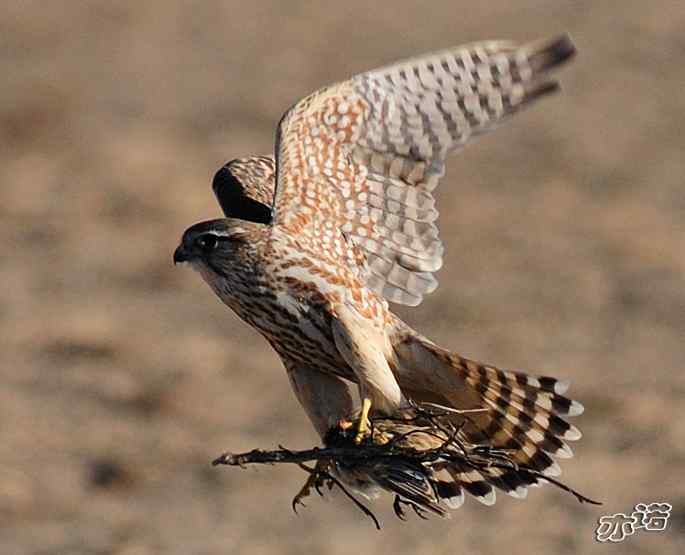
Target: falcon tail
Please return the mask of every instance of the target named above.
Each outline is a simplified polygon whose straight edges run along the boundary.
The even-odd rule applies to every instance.
[[[459,507],[463,501],[464,490],[488,506],[495,502],[495,487],[514,497],[523,498],[527,493],[527,487],[545,482],[540,474],[551,477],[558,476],[561,471],[554,458],[571,458],[573,453],[566,442],[580,439],[581,432],[562,418],[582,414],[582,404],[563,396],[569,384],[550,377],[536,377],[518,372],[503,370],[467,359],[435,345],[402,325],[393,342],[395,371],[404,393],[414,401],[420,403],[431,403],[456,410],[453,418],[469,442],[504,451],[517,467],[479,469],[454,464],[446,466],[436,474],[436,490],[448,507]]]

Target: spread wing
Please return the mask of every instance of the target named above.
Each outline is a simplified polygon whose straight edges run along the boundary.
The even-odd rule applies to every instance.
[[[227,217],[268,224],[272,221],[271,205],[274,193],[274,178],[275,164],[272,156],[252,156],[230,161],[217,171],[212,182],[212,189],[224,213]]]
[[[446,155],[464,145],[472,137],[489,130],[536,99],[559,88],[548,73],[573,55],[575,48],[567,35],[550,41],[519,46],[506,42],[483,42],[435,53],[365,73],[317,92],[295,104],[282,118],[276,138],[276,192],[274,200],[274,224],[289,226],[296,232],[308,231],[324,235],[340,229],[366,253],[368,287],[392,302],[415,306],[438,285],[432,274],[442,266],[443,249],[436,223],[438,215],[432,193],[443,173]]]

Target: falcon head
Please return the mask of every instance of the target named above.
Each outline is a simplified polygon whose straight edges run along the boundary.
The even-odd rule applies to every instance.
[[[256,244],[261,233],[265,232],[272,219],[272,206],[274,191],[274,177],[275,163],[272,156],[253,156],[233,160],[227,163],[216,172],[212,184],[212,188],[226,218],[207,221],[196,224],[186,230],[173,256],[174,264],[189,263],[227,304],[230,297],[254,270],[253,263]]]
[[[200,222],[187,229],[173,255],[174,264],[188,263],[196,270],[200,272],[205,280],[212,286],[218,280],[230,283],[238,279],[246,271],[252,271],[252,265],[256,237],[266,226],[255,222],[226,218]]]

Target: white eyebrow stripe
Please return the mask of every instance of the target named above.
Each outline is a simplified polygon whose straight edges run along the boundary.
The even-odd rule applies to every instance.
[[[224,237],[229,238],[241,233],[245,233],[245,229],[236,227],[232,229],[230,233],[225,231],[213,230],[209,230],[200,234],[200,236],[205,235],[213,235],[219,237]]]

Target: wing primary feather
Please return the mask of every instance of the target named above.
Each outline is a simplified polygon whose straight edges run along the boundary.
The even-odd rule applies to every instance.
[[[276,140],[278,186],[274,198],[274,222],[291,226],[297,234],[310,225],[314,233],[323,235],[333,219],[337,227],[346,231],[360,248],[391,263],[385,266],[391,272],[396,262],[415,277],[383,274],[380,263],[375,269],[371,289],[395,303],[415,305],[429,292],[422,273],[438,271],[442,263],[442,243],[436,230],[437,213],[432,192],[444,172],[446,155],[465,146],[473,138],[494,129],[519,112],[560,88],[551,73],[575,54],[575,48],[568,35],[522,45],[500,41],[481,42],[429,54],[363,73],[343,82],[318,91],[297,103],[281,120]]]

